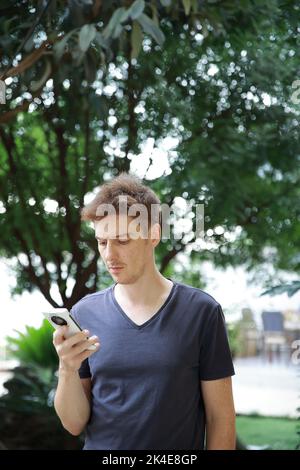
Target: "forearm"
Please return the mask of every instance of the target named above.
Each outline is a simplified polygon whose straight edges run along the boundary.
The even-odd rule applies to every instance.
[[[236,444],[235,419],[231,420],[219,418],[207,420],[206,427],[206,450],[235,450]]]
[[[56,412],[60,419],[64,428],[74,435],[79,435],[87,424],[90,416],[90,405],[83,388],[81,382],[78,372],[59,369],[59,377],[58,384],[55,396],[54,405]]]

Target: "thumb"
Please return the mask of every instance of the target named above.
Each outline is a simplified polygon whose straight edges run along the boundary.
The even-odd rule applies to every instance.
[[[64,335],[66,334],[68,327],[67,325],[63,325],[65,326],[61,326],[57,329],[55,331],[53,335],[53,342],[55,346],[60,345],[65,339]]]

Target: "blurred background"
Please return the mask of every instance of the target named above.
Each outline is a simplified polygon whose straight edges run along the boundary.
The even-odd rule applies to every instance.
[[[174,212],[171,220],[175,231],[157,247],[156,260],[161,274],[203,289],[214,297],[223,306],[236,373],[232,380],[237,414],[238,449],[300,449],[299,409],[300,319],[299,118],[300,110],[299,5],[297,1],[262,0],[236,1],[206,0],[131,0],[117,1],[87,0],[49,1],[2,0],[0,7],[0,269],[1,315],[0,342],[0,449],[77,449],[82,447],[84,436],[74,437],[65,432],[54,412],[53,401],[57,380],[57,356],[52,344],[52,327],[42,321],[41,310],[62,306],[69,308],[85,295],[107,287],[113,282],[100,263],[92,227],[80,221],[80,208],[92,199],[98,186],[121,171],[129,171],[143,179]],[[195,204],[204,204],[204,230],[200,238],[196,230]]]

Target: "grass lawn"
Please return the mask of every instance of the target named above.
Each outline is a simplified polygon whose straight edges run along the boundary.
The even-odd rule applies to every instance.
[[[237,417],[237,434],[242,442],[247,445],[255,445],[259,446],[268,445],[270,449],[279,450],[283,450],[287,449],[294,450],[300,441],[300,437],[297,433],[297,426],[300,433],[300,423],[296,419],[264,417],[262,416],[254,415],[244,416],[246,415],[241,415]]]

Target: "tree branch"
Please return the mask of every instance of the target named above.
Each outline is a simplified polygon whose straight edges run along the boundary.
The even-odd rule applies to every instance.
[[[80,273],[80,277],[75,283],[73,288],[72,293],[67,303],[69,307],[73,305],[85,295],[92,290],[85,286],[87,282],[92,274],[95,274],[97,277],[97,269],[98,253],[95,254],[90,264]]]
[[[14,228],[13,232],[20,243],[23,250],[26,255],[28,262],[28,267],[23,267],[25,271],[27,271],[33,284],[37,286],[46,299],[54,308],[60,307],[52,298],[50,294],[50,285],[42,277],[37,275],[33,266],[29,249],[26,242],[18,228]]]
[[[5,133],[1,126],[0,129],[0,135],[8,156],[8,160],[12,181],[14,178],[16,182],[15,187],[16,194],[18,195],[23,211],[26,220],[26,216],[27,208],[26,201],[24,195],[22,191],[22,185],[21,181],[19,177],[19,171],[17,166],[14,160],[13,151],[17,152],[12,132],[9,129],[9,133]],[[44,271],[45,275],[45,281],[47,284],[49,291],[51,286],[51,280],[49,272],[46,265],[46,260],[42,253],[40,246],[39,239],[36,237],[34,227],[31,231],[32,244],[35,248],[36,253],[40,257]],[[27,219],[30,220],[30,218]]]
[[[80,197],[80,206],[82,207],[83,205],[84,197],[87,191],[88,185],[89,173],[89,169],[90,137],[90,127],[89,123],[90,115],[88,107],[85,113],[85,144],[84,148],[85,160],[84,171],[82,189]]]
[[[162,260],[159,271],[163,274],[171,260],[180,252],[184,251],[186,245],[181,244],[180,248],[173,247],[172,250],[165,255]]]

